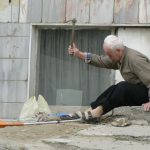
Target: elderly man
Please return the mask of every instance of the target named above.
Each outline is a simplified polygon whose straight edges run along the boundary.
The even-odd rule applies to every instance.
[[[81,59],[85,61],[87,63],[91,65],[93,65],[97,67],[111,69],[119,70],[121,74],[125,81],[123,81],[115,85],[110,86],[107,90],[98,97],[95,101],[91,103],[91,106],[87,111],[83,112],[77,112],[77,115],[86,121],[101,117],[104,114],[115,108],[122,106],[139,106],[143,104],[144,106],[144,110],[146,111],[150,111],[150,60],[144,55],[139,52],[136,51],[125,46],[124,45],[121,39],[113,35],[108,35],[104,40],[103,48],[106,55],[105,56],[101,55],[101,56],[98,55],[85,52],[81,52],[78,48],[77,49],[75,44],[74,43],[73,47],[69,46],[68,52],[76,57]]]

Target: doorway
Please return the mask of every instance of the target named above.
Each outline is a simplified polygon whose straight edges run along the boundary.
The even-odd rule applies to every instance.
[[[71,30],[63,29],[39,29],[39,38],[36,67],[36,86],[35,91],[36,95],[41,94],[45,97],[49,104],[50,105],[54,105],[85,106],[90,104],[94,100],[107,88],[112,84],[112,80],[115,80],[111,76],[112,70],[102,69],[85,64],[85,62],[74,57],[68,55],[67,51],[70,41]],[[104,38],[108,35],[111,34],[111,30],[89,29],[76,30],[76,45],[80,50],[98,54],[98,55],[103,54],[102,47]]]

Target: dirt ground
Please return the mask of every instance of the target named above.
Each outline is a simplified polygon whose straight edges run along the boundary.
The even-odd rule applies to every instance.
[[[0,131],[0,139],[13,141],[17,142],[28,143],[32,143],[44,138],[48,138],[56,136],[63,136],[75,133],[80,130],[85,129],[91,126],[92,125],[87,124],[75,123],[66,123],[64,124],[59,124],[41,125],[31,125],[27,126],[13,127],[9,127],[1,128]]]

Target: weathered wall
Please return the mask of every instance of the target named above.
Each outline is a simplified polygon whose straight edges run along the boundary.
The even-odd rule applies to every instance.
[[[29,24],[8,23],[1,23],[0,26],[0,69],[1,67],[0,76],[0,92],[1,90],[0,97],[0,117],[3,116],[7,115],[7,116],[11,117],[15,116],[18,111],[20,111],[20,106],[22,105],[21,103],[25,101],[27,97],[27,90],[28,72],[28,68],[29,48]]]
[[[30,27],[30,23],[63,23],[67,20],[71,19],[75,17],[79,24],[93,24],[102,26],[116,24],[128,24],[129,26],[134,24],[139,25],[146,24],[150,23],[150,0],[0,0],[0,69],[1,67],[0,76],[0,87],[1,91],[0,96],[0,117],[15,117],[18,113],[23,103],[27,97],[28,69],[29,49]],[[149,32],[137,29],[136,31],[128,30],[122,31],[120,28],[119,32],[119,36],[123,37],[125,41],[127,38],[128,40],[126,43],[132,47],[136,44],[130,45],[130,41],[128,38],[132,39],[132,36],[136,37],[134,42],[139,42],[143,36],[143,45],[149,43],[147,39]],[[149,52],[149,44],[147,48],[142,50],[142,52]],[[135,48],[139,49],[141,46],[137,44]],[[137,33],[135,32],[140,31]]]
[[[76,17],[78,21],[78,23],[105,24],[109,24],[113,23],[118,24],[131,24],[150,23],[150,13],[149,9],[150,5],[150,1],[148,0],[0,0],[0,22],[9,22],[32,23],[42,23],[40,22],[47,23],[61,23],[74,17]]]
[[[52,23],[65,22],[65,20],[72,19],[70,18],[76,17],[79,23],[109,24],[114,23],[116,24],[125,23],[129,24],[148,23],[150,22],[150,13],[149,9],[150,5],[150,1],[148,0],[0,0],[0,22],[19,22],[24,23],[28,22],[30,23],[35,22],[42,23],[40,22],[47,23]]]

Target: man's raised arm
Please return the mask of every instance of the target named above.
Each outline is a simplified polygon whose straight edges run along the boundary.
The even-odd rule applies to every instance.
[[[86,52],[83,52],[78,49],[74,43],[73,46],[74,47],[69,46],[68,51],[70,55],[74,55],[76,57],[85,61],[85,63],[91,64],[91,65],[102,68],[115,69],[115,70],[118,69],[117,63],[116,63],[109,59],[109,57],[104,55],[98,55]]]

